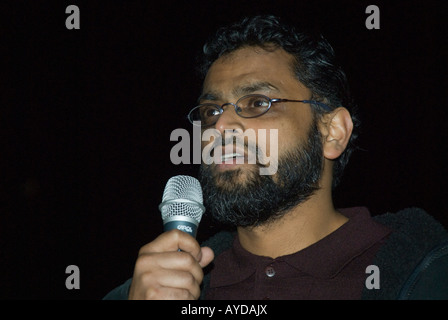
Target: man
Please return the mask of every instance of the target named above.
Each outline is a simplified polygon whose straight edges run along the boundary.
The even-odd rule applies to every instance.
[[[348,90],[345,74],[335,62],[333,50],[325,39],[300,33],[282,24],[273,16],[257,16],[220,29],[214,39],[204,46],[203,87],[198,106],[191,110],[188,117],[195,125],[198,120],[203,129],[216,129],[216,137],[222,137],[222,162],[201,165],[200,178],[207,210],[214,219],[236,230],[216,234],[202,246],[188,234],[176,230],[165,232],[140,250],[132,278],[107,295],[106,299],[385,299],[448,299],[448,234],[441,225],[421,210],[415,208],[371,218],[367,208],[334,209],[331,190],[336,187],[353,148],[359,123]],[[277,171],[270,175],[261,175],[259,169],[267,164],[246,161],[254,154],[266,156],[276,154]],[[278,143],[271,143],[260,130],[275,132],[278,136]],[[237,139],[249,129],[256,131],[255,143],[252,138]]]

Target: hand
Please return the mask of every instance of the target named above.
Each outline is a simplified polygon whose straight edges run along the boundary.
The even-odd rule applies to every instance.
[[[200,295],[200,287],[203,277],[203,273],[202,269],[210,263],[214,258],[214,253],[210,248],[206,247],[201,248],[198,242],[190,235],[184,232],[177,230],[172,230],[162,234],[154,240],[141,248],[135,266],[133,278],[129,294],[129,299],[136,299],[140,300],[145,299],[157,300],[168,299],[198,299]]]

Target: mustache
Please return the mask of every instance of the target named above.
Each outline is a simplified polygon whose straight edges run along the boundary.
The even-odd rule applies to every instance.
[[[252,143],[248,143],[245,138],[241,141],[242,140],[235,137],[228,137],[224,139],[222,139],[221,145],[218,140],[215,147],[219,147],[225,148],[226,146],[233,145],[235,150],[242,149],[247,153],[258,154],[259,151],[260,153],[260,149],[258,146],[256,142]]]
[[[216,148],[219,148],[222,150],[228,150],[244,152],[246,158],[251,158],[252,156],[255,161],[255,164],[261,167],[267,167],[266,161],[260,161],[260,159],[265,159],[266,155],[264,151],[259,147],[256,141],[250,141],[246,137],[236,134],[232,130],[232,133],[228,133],[224,135],[220,133],[213,135],[214,139],[207,147],[211,149],[210,152],[210,157],[214,157]],[[230,145],[233,146],[232,149],[228,149]]]

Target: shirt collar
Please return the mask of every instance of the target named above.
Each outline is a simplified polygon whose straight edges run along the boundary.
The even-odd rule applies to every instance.
[[[279,257],[275,259],[254,255],[242,248],[236,235],[232,248],[226,251],[215,259],[215,268],[212,272],[210,287],[215,287],[233,284],[243,281],[256,272],[257,268],[263,268],[274,260],[280,260],[284,261],[293,267],[316,278],[331,278],[335,276],[352,260],[389,234],[390,229],[374,221],[370,216],[368,209],[364,207],[341,209],[337,210],[350,219],[339,228],[322,239],[306,248],[293,254]],[[220,275],[213,277],[213,272]]]

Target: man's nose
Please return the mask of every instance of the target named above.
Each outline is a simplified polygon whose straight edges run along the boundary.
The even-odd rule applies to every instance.
[[[243,129],[243,125],[242,120],[244,120],[243,118],[238,115],[237,116],[236,110],[238,107],[231,103],[227,103],[222,106],[223,111],[215,125],[215,128],[223,135],[226,129],[227,130]]]

